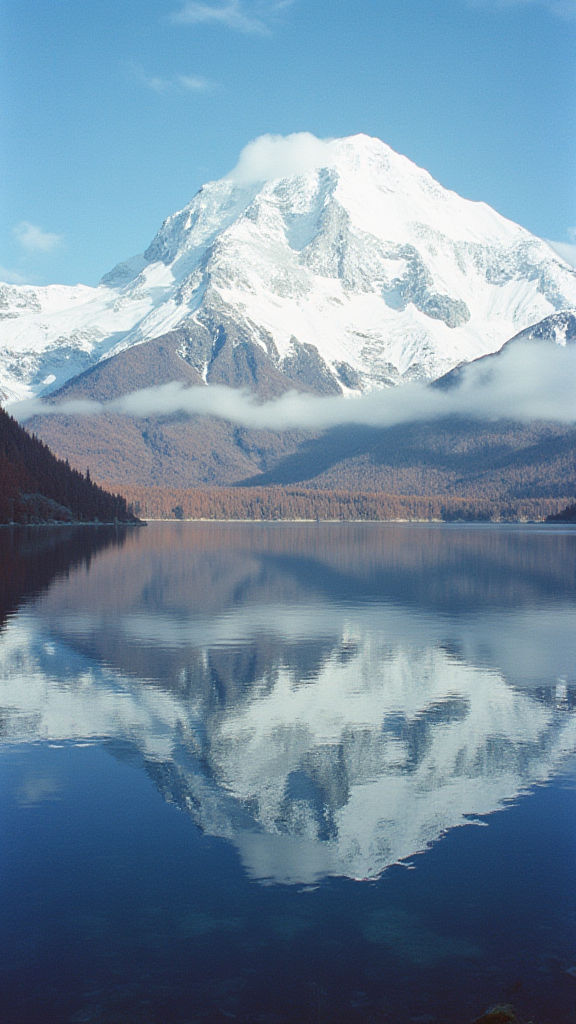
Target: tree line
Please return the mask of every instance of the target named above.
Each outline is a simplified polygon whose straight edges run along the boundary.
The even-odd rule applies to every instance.
[[[565,500],[553,498],[491,499],[434,495],[430,496],[408,495],[284,486],[257,487],[169,488],[126,485],[124,491],[133,513],[146,519],[184,519],[268,521],[281,520],[340,520],[357,521],[424,520],[449,522],[543,520],[563,507]]]

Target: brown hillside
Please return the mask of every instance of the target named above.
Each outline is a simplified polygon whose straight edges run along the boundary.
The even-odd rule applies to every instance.
[[[177,354],[177,348],[181,341],[180,332],[172,332],[164,337],[131,347],[97,364],[68,381],[51,397],[55,400],[88,399],[102,401],[121,396],[142,388],[157,386],[170,381],[179,381],[187,385],[203,385],[204,381],[198,371]]]
[[[72,465],[83,470],[88,466],[95,480],[117,480],[117,487],[128,483],[176,487],[235,483],[239,480],[270,469],[279,461],[296,450],[308,434],[300,431],[248,431],[214,419],[182,416],[138,418],[109,414],[101,416],[53,416],[35,417],[27,422],[27,429],[37,434],[62,458],[68,458]],[[93,367],[69,381],[50,398],[55,401],[84,400],[106,401],[140,389],[178,381],[190,386],[205,386],[199,371],[180,355],[189,342],[189,329],[181,328],[158,339],[127,349]],[[230,354],[230,343],[226,343],[211,365],[211,383],[243,384],[242,368],[248,357],[244,349]],[[270,398],[296,385],[255,359],[252,363],[252,384]]]
[[[93,478],[116,487],[162,487],[173,489],[240,485],[244,487],[291,487],[418,496],[448,496],[485,501],[557,499],[567,504],[576,496],[576,428],[550,423],[521,424],[505,421],[486,423],[456,419],[382,429],[348,426],[319,433],[300,431],[247,430],[216,419],[178,415],[140,418],[115,415],[37,417],[27,423],[57,454],[84,472],[88,466]],[[185,327],[117,354],[68,382],[52,399],[112,399],[138,389],[178,380],[187,385],[205,386],[201,375],[203,346],[213,345],[215,328]],[[260,349],[221,325],[223,338],[209,366],[209,382],[251,387],[263,397],[272,397],[303,383],[286,377]],[[329,386],[320,379],[306,389],[324,391]]]

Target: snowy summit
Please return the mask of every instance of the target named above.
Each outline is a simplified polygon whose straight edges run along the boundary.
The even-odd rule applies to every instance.
[[[376,138],[360,135],[325,142],[304,134],[281,139],[267,136],[245,148],[233,173],[202,187],[189,205],[167,219],[145,253],[118,265],[95,287],[0,285],[0,397],[7,401],[49,393],[97,361],[183,325],[233,324],[283,372],[312,364],[333,393],[373,389],[419,378],[434,379],[462,362],[499,350],[509,338],[550,314],[576,305],[576,272],[542,241],[480,202],[469,201],[442,187],[426,172]],[[205,379],[218,346],[219,328],[213,331],[214,346],[184,353]]]

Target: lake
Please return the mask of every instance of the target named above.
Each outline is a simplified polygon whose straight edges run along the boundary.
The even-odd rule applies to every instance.
[[[144,529],[51,527],[1,530],[0,649],[0,1021],[4,1024],[293,1024],[310,1021],[325,1024],[465,1024],[498,1003],[513,1004],[521,1018],[540,1024],[576,1023],[576,528],[540,525],[204,523],[152,523]]]

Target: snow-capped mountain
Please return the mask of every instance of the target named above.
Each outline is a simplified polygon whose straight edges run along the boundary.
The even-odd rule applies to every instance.
[[[434,379],[460,363],[496,351],[512,336],[553,313],[576,305],[576,272],[544,242],[482,203],[468,201],[443,188],[427,173],[377,139],[360,135],[334,141],[326,147],[326,166],[266,182],[237,181],[233,175],[203,186],[188,206],[167,219],[146,252],[115,267],[96,288],[0,286],[0,396],[8,400],[48,393],[98,360],[183,325],[200,330],[182,350],[182,356],[210,383],[210,366],[233,326],[236,339],[255,348],[289,380],[323,391],[366,390],[420,377]]]

